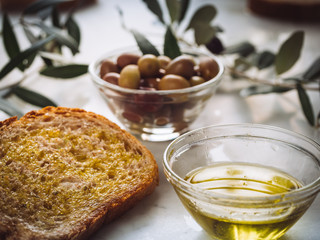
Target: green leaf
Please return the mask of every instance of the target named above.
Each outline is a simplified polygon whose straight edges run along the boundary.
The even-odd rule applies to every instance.
[[[256,85],[258,86],[251,86],[247,88],[245,88],[240,91],[240,95],[243,97],[248,97],[248,96],[264,94],[275,93],[283,93],[292,90],[291,88],[282,87],[278,86]]]
[[[320,77],[320,57],[316,59],[311,65],[304,73],[302,77],[305,80],[313,80],[319,77]]]
[[[73,1],[71,0],[41,0],[31,3],[23,12],[23,14],[34,14],[41,10],[45,9],[45,8],[53,6],[61,3]]]
[[[6,13],[4,13],[3,16],[3,40],[6,52],[11,59],[20,53],[20,48],[11,23]],[[25,67],[23,64],[19,64],[17,67],[22,71],[26,70],[25,69]]]
[[[169,11],[169,15],[170,15],[171,22],[173,22],[179,19],[180,9],[180,1],[178,0],[166,0],[166,4]]]
[[[65,79],[77,77],[81,75],[86,74],[88,71],[88,65],[80,64],[69,64],[71,65],[59,66],[49,66],[44,69],[40,71],[40,74],[45,76],[57,78],[61,78]]]
[[[202,25],[209,25],[210,23],[215,17],[217,13],[217,11],[215,7],[211,5],[205,5],[197,10],[194,14],[186,30],[193,28],[195,29],[197,26]]]
[[[266,68],[270,66],[274,63],[275,59],[275,54],[269,51],[264,51],[260,53],[259,54],[258,52],[254,58],[253,63],[257,68],[261,70],[262,69]]]
[[[39,38],[35,36],[28,26],[25,26],[24,24],[23,29],[25,34],[30,43],[32,44],[37,41],[39,40]]]
[[[146,4],[150,11],[154,13],[162,23],[165,23],[163,18],[163,14],[160,6],[158,1],[156,0],[144,0],[142,1]]]
[[[52,25],[58,28],[61,28],[60,19],[60,15],[58,10],[57,7],[54,7],[52,10],[51,15]]]
[[[306,92],[302,86],[300,85],[302,84],[298,84],[296,85],[299,98],[302,109],[305,116],[311,126],[314,126],[315,124],[315,122],[313,110],[310,100]]]
[[[188,0],[180,0],[180,13],[178,22],[181,23],[183,20],[186,14],[186,13],[188,10],[189,5],[190,1]]]
[[[48,17],[52,15],[53,7],[51,6],[40,10],[37,12],[37,16],[43,21],[45,21]]]
[[[80,45],[81,36],[80,29],[78,25],[75,20],[74,20],[72,16],[69,16],[67,20],[65,25],[70,36],[74,38],[78,45]]]
[[[289,70],[296,62],[299,59],[304,39],[304,32],[302,31],[296,31],[281,45],[275,59],[275,66],[276,72],[277,74],[281,74]]]
[[[210,42],[215,36],[217,32],[215,27],[209,25],[203,24],[199,24],[201,25],[194,26],[194,32],[195,40],[198,45],[206,44]]]
[[[13,58],[1,69],[0,74],[0,79],[1,79],[5,76],[12,70],[26,59],[27,59],[37,52],[38,52],[38,50],[42,48],[45,44],[54,39],[54,36],[49,36],[48,38],[40,40],[36,42],[29,48],[22,52],[21,52]]]
[[[41,107],[52,106],[56,106],[58,105],[48,98],[38,93],[20,86],[18,86],[13,88],[12,89],[12,93],[14,94],[21,99],[33,105]]]
[[[0,110],[1,110],[7,114],[12,117],[13,116],[17,116],[19,118],[23,116],[23,114],[19,109],[9,102],[0,98]]]
[[[28,38],[29,42],[33,44],[35,42],[39,40],[40,38],[35,36],[32,32],[27,26],[23,26],[24,31],[27,38]],[[37,55],[37,52],[36,52],[28,58],[28,66],[30,66],[34,60]],[[43,61],[44,61],[47,66],[49,66],[53,65],[52,61],[49,59],[42,57],[41,57]]]
[[[173,59],[181,55],[181,53],[177,40],[172,31],[169,25],[165,34],[164,50],[164,54],[172,59]]]
[[[67,46],[73,53],[74,54],[79,52],[79,46],[75,39],[69,35],[64,34],[64,33],[61,29],[54,27],[45,25],[43,22],[40,22],[36,24],[38,26],[49,35],[54,35],[56,40],[61,44]]]
[[[143,35],[139,32],[135,30],[131,30],[132,34],[133,34],[137,44],[139,48],[143,54],[152,54],[156,56],[159,56],[160,54],[154,45]]]
[[[244,57],[248,56],[254,52],[255,52],[255,48],[254,45],[248,42],[241,42],[241,43],[230,46],[225,48],[225,51],[224,49],[223,54],[239,54],[239,55]]]

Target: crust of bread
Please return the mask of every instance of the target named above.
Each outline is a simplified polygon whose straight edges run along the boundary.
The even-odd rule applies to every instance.
[[[62,121],[66,118],[81,118],[83,124],[89,123],[108,130],[132,149],[139,152],[141,156],[141,167],[144,168],[147,164],[150,171],[146,173],[149,176],[143,176],[144,180],[132,185],[126,189],[119,195],[112,196],[105,201],[99,202],[99,205],[89,213],[82,219],[77,219],[75,226],[60,227],[55,230],[50,230],[50,234],[45,234],[45,231],[33,231],[33,227],[23,220],[17,219],[13,216],[6,216],[6,212],[1,212],[1,201],[0,204],[0,240],[27,239],[82,239],[86,239],[103,224],[111,221],[119,216],[139,202],[142,199],[153,192],[155,188],[159,183],[158,168],[156,161],[150,151],[145,147],[134,137],[111,121],[100,115],[80,109],[75,108],[55,107],[47,107],[37,111],[31,111],[18,120],[16,116],[0,122],[0,155],[2,159],[4,155],[2,151],[2,143],[8,139],[12,138],[16,134],[20,134],[16,129],[25,128],[27,131],[36,128],[47,127],[33,123],[38,122],[45,123],[50,122],[52,118],[58,118]],[[0,184],[0,202],[2,189]],[[1,175],[1,164],[0,166],[0,177]],[[74,126],[78,128],[82,126]]]

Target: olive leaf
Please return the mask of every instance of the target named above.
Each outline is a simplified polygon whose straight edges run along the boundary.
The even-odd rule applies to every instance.
[[[225,48],[225,50],[221,53],[224,54],[239,54],[241,56],[246,57],[255,52],[255,46],[249,42],[245,41]]]
[[[61,44],[67,46],[73,53],[74,54],[79,52],[79,45],[74,38],[69,35],[66,35],[61,29],[54,27],[45,25],[43,22],[37,22],[39,23],[35,23],[35,24],[48,34],[51,35],[55,35],[55,39]]]
[[[23,30],[24,30],[26,36],[31,44],[32,44],[39,40],[40,38],[35,36],[32,32],[27,26],[23,26]],[[28,58],[28,65],[26,66],[30,66],[33,62],[36,56],[37,56],[37,52],[36,52]],[[49,59],[45,58],[41,56],[42,59],[47,66],[49,66],[53,65],[52,61]]]
[[[73,17],[74,16],[70,15],[67,20],[65,24],[66,27],[69,35],[76,41],[79,46],[80,44],[81,36],[80,29],[78,25],[73,18]]]
[[[143,54],[152,54],[156,56],[159,56],[160,54],[154,45],[143,35],[139,32],[135,30],[131,30],[132,34],[133,34],[139,48]]]
[[[23,114],[19,109],[9,102],[1,98],[0,99],[0,110],[1,110],[7,114],[12,117],[13,116],[17,116],[19,118],[23,116]]]
[[[53,26],[58,27],[56,28],[61,28],[60,20],[60,16],[59,12],[56,7],[53,7],[51,14],[51,17]]]
[[[208,24],[209,25],[203,24],[197,25],[194,29],[195,42],[199,45],[206,44],[212,39],[215,37],[217,31],[216,28]]]
[[[164,49],[164,54],[172,59],[181,55],[181,52],[176,38],[172,31],[170,26],[168,26],[165,34]]]
[[[36,1],[30,4],[23,12],[24,16],[26,14],[33,14],[38,12],[39,11],[52,6],[62,3],[66,2],[70,2],[73,0],[38,0],[40,1]]]
[[[306,80],[313,80],[319,77],[320,77],[320,57],[316,59],[311,65],[304,73],[302,76],[303,79]]]
[[[88,65],[80,64],[69,64],[71,65],[59,66],[49,66],[40,71],[40,74],[45,76],[57,78],[62,78],[64,79],[77,77],[84,74],[88,72]]]
[[[20,48],[11,23],[9,18],[7,14],[5,12],[3,15],[3,25],[2,29],[3,33],[3,41],[5,48],[6,51],[9,57],[12,58],[16,56],[16,55],[20,53]],[[17,66],[21,71],[25,71],[25,67],[22,63]]]
[[[304,88],[298,83],[296,86],[300,102],[303,112],[310,125],[314,126],[315,124],[314,114],[312,106],[309,98]]]
[[[266,94],[273,93],[283,93],[292,90],[292,88],[289,88],[277,86],[258,85],[256,86],[251,86],[247,88],[245,88],[240,91],[240,94],[242,97],[246,97],[254,95]]]
[[[171,21],[172,22],[173,22],[179,19],[180,11],[180,6],[181,8],[180,1],[178,0],[166,0],[166,5],[168,9]]]
[[[205,5],[197,10],[192,17],[188,26],[186,29],[187,30],[192,28],[195,29],[200,26],[203,25],[210,25],[210,23],[215,17],[217,13],[217,12],[216,8],[212,5]]]
[[[52,8],[51,6],[46,8],[45,8],[41,10],[40,10],[36,13],[37,17],[38,17],[43,21],[44,21],[52,15],[53,6]]]
[[[11,93],[15,95],[21,99],[33,105],[41,107],[52,106],[56,106],[58,105],[48,98],[38,93],[20,86],[16,86],[11,89]]]
[[[190,0],[181,0],[179,1],[180,3],[180,11],[179,18],[178,22],[181,23],[185,16],[189,6]]]
[[[27,59],[35,53],[40,49],[47,43],[53,40],[54,38],[54,36],[52,35],[44,39],[42,39],[36,42],[29,48],[22,52],[21,52],[10,60],[1,70],[0,73],[0,79],[1,79],[5,76],[13,69],[16,67],[26,59]]]
[[[147,5],[148,9],[156,15],[160,21],[161,22],[164,24],[165,23],[163,18],[163,14],[160,6],[158,1],[156,0],[143,0],[143,2]]]
[[[280,47],[275,59],[275,69],[277,74],[281,74],[289,70],[296,62],[299,59],[304,40],[304,32],[302,31],[297,31],[290,35],[289,37]]]
[[[255,66],[260,70],[268,67],[272,65],[274,65],[273,64],[275,60],[275,54],[269,51],[265,51],[258,53],[254,56],[253,61],[252,61]]]

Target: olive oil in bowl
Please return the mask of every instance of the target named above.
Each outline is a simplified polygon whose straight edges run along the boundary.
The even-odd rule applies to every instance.
[[[179,192],[178,194],[185,206],[195,219],[210,235],[216,239],[227,240],[239,240],[276,239],[283,235],[303,214],[311,203],[307,203],[293,206],[289,203],[280,206],[268,207],[258,205],[253,201],[244,205],[238,204],[219,204],[204,202],[198,199],[189,198]],[[222,163],[203,167],[194,170],[187,174],[185,180],[195,186],[209,192],[220,194],[228,195],[232,197],[253,197],[269,197],[276,194],[284,194],[302,187],[301,183],[291,176],[274,168],[248,163]]]

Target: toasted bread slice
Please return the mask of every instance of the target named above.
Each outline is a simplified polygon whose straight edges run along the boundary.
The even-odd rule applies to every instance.
[[[38,111],[29,112],[19,120],[13,117],[0,123],[0,239],[85,239],[104,222],[108,222],[121,214],[153,191],[158,183],[158,167],[153,156],[137,139],[102,116],[79,109],[47,107]]]

